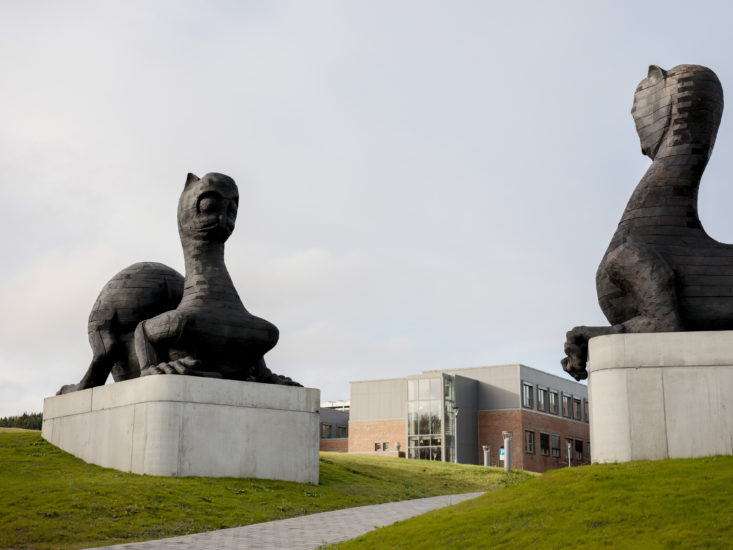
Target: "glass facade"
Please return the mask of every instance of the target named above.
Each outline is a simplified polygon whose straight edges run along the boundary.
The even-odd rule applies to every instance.
[[[435,378],[407,379],[408,399],[407,403],[408,413],[407,424],[408,458],[446,461],[453,461],[455,454],[455,441],[454,384],[453,377],[449,375],[439,375]]]

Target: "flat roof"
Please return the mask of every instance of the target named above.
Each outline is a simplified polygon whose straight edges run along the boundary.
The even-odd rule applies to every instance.
[[[575,384],[586,387],[587,385],[570,378],[567,378],[520,363],[509,363],[511,364],[490,365],[467,367],[425,370],[418,374],[412,374],[402,377],[378,379],[350,381],[351,383],[374,382],[404,380],[429,374],[438,373],[455,373],[460,374],[460,371],[466,371],[482,369],[513,367],[526,368],[566,383]]]

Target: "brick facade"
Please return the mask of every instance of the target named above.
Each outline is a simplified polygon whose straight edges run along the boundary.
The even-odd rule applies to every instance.
[[[336,452],[348,452],[348,438],[330,438],[326,439],[320,439],[320,444],[319,451]]]
[[[512,468],[541,472],[551,469],[568,466],[566,451],[566,438],[583,441],[583,461],[576,460],[574,442],[571,457],[571,464],[575,466],[589,462],[588,450],[589,434],[589,426],[586,422],[575,421],[559,416],[539,413],[527,410],[517,409],[502,411],[483,411],[478,413],[479,451],[479,464],[483,464],[483,445],[491,445],[490,466],[504,466],[499,460],[499,448],[503,446],[502,431],[512,431]],[[551,435],[555,434],[560,436],[560,457],[553,457],[551,448],[548,457],[542,454],[540,444],[540,435],[543,432]],[[534,431],[534,453],[527,453],[525,447],[525,430]]]
[[[395,420],[383,420],[359,422],[349,421],[348,452],[379,454],[389,456],[397,456],[396,444],[400,442],[402,456],[407,448],[406,439],[406,420],[397,419]],[[389,443],[389,449],[386,453],[381,448],[384,442]],[[375,451],[375,443],[380,443],[380,451]]]

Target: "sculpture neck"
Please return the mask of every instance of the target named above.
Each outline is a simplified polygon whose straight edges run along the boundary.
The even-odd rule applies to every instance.
[[[654,161],[636,188],[629,201],[620,223],[619,227],[631,227],[643,225],[672,226],[701,228],[697,210],[697,202],[699,183],[708,159],[707,151],[703,152],[672,155],[672,148],[662,148],[658,153]]]
[[[182,303],[195,299],[213,299],[217,302],[224,301],[233,301],[241,305],[241,301],[236,291],[224,261],[224,243],[198,240],[183,240],[183,245],[186,273]]]

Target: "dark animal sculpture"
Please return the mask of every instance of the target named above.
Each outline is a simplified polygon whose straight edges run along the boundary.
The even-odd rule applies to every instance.
[[[248,313],[235,289],[224,262],[224,244],[233,231],[238,207],[238,191],[234,181],[226,175],[211,173],[201,178],[189,174],[178,207],[178,225],[185,258],[186,278],[167,266],[155,263],[137,263],[121,271],[105,286],[96,301],[89,319],[88,332],[94,358],[80,383],[62,386],[59,394],[103,385],[111,372],[115,382],[155,374],[180,374],[293,385],[299,385],[288,378],[274,374],[267,368],[263,357],[277,342],[279,334],[275,325]]]
[[[594,336],[618,333],[638,333],[733,329],[733,245],[719,243],[706,234],[698,218],[697,201],[699,183],[713,149],[723,109],[722,86],[712,70],[698,65],[680,65],[668,71],[651,65],[648,75],[636,89],[632,111],[643,154],[649,156],[653,162],[631,196],[617,229],[597,271],[596,282],[599,304],[611,326],[601,327],[578,326],[568,332],[562,364],[565,371],[578,380],[586,378],[588,340]]]

